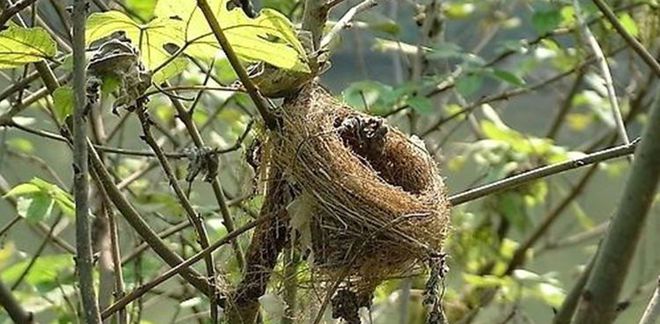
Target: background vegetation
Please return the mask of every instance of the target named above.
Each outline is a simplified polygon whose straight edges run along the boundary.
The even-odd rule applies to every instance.
[[[327,40],[332,66],[321,78],[321,82],[354,109],[386,118],[388,123],[422,139],[443,172],[453,202],[451,234],[446,244],[450,272],[442,281],[444,310],[451,323],[568,323],[584,289],[595,294],[592,306],[584,299],[576,322],[601,322],[638,323],[658,282],[660,271],[660,212],[656,190],[660,162],[658,118],[660,8],[657,1],[430,0],[384,1],[332,1],[326,35],[342,16],[350,23]],[[243,257],[263,201],[262,186],[249,162],[255,152],[251,143],[266,132],[258,95],[235,90],[236,72],[218,43],[196,1],[152,0],[91,0],[88,13],[78,0],[71,15],[62,1],[4,0],[0,24],[7,26],[0,34],[0,190],[4,198],[0,205],[0,321],[93,322],[96,314],[82,303],[98,300],[99,310],[120,323],[208,322],[215,317],[216,297],[206,298],[206,281],[195,281],[184,272],[153,288],[139,289],[207,246],[237,238],[192,267],[200,274],[212,273],[221,292],[232,291],[242,278]],[[309,22],[302,0],[252,1],[255,9],[270,8],[253,20],[240,10],[213,11],[243,66],[262,61],[282,70],[309,73],[309,48],[296,38],[295,27],[306,21],[318,29],[323,20]],[[155,72],[146,91],[148,115],[119,108],[113,115],[113,104],[121,94],[121,76],[105,74],[100,102],[90,108],[86,119],[68,117],[80,116],[86,94],[73,93],[86,85],[86,79],[76,79],[76,69],[85,69],[80,50],[84,45],[89,60],[103,39],[121,29],[138,48],[144,69]],[[266,294],[259,299],[263,323],[313,322],[327,286],[314,280],[305,258],[287,246],[279,257]],[[364,321],[378,323],[424,323],[423,292],[428,273],[412,273],[404,278],[394,278],[378,288]],[[93,269],[85,271],[80,222],[87,213],[73,193],[74,181],[86,156],[65,129],[83,123],[93,146],[89,203],[93,257],[88,260]],[[192,147],[209,147],[219,159],[218,175],[186,181],[198,152]],[[525,172],[585,156],[549,173]],[[506,181],[485,192],[481,186],[522,173],[522,182]],[[107,309],[126,294],[137,292],[125,308]],[[261,37],[261,28],[271,28],[278,37]],[[213,8],[225,7],[227,1],[209,1]],[[132,207],[117,205],[121,194]],[[81,29],[84,20],[86,43],[80,43]],[[594,257],[601,240],[606,252]],[[97,293],[85,286],[85,274]],[[365,8],[351,19],[351,9]],[[100,169],[108,170],[106,187]],[[308,7],[324,2],[307,0]],[[464,190],[480,187],[476,194]]]

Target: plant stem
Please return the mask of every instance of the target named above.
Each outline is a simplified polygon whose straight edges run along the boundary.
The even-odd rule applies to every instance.
[[[88,172],[86,124],[86,110],[88,105],[86,94],[86,68],[85,45],[86,0],[75,0],[72,13],[73,29],[73,53],[74,63],[73,82],[74,102],[73,141],[74,197],[76,206],[75,210],[76,226],[76,262],[79,278],[79,283],[83,309],[83,316],[86,323],[101,323],[98,304],[94,287],[89,205],[88,199],[89,191]]]
[[[232,67],[250,96],[268,128],[272,130],[277,127],[276,119],[269,110],[265,99],[260,95],[258,90],[254,84],[250,79],[245,69],[242,65],[232,47],[228,41],[211,8],[206,0],[197,0],[197,5],[204,15],[206,20],[214,35],[224,52]]]
[[[4,284],[5,283],[0,282],[0,304],[7,312],[10,318],[16,323],[24,323],[28,324],[34,322],[33,314],[25,310],[21,304],[15,298],[12,293]]]
[[[640,320],[639,324],[655,324],[660,316],[660,278],[658,276],[656,289],[655,289],[651,299],[648,304],[642,317]]]
[[[581,303],[575,323],[609,323],[615,320],[617,301],[642,232],[660,177],[660,122],[660,96],[657,95],[640,143],[635,155],[630,174],[610,227],[598,252],[594,268],[582,297]]]
[[[456,194],[449,197],[450,203],[455,206],[498,192],[511,189],[532,181],[569,170],[579,168],[591,164],[596,163],[630,154],[634,152],[638,141],[634,141],[629,144],[618,146],[593,153],[581,158],[559,163],[537,168],[517,175]]]

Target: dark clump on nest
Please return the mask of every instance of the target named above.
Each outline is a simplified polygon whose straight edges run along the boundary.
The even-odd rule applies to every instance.
[[[274,148],[271,162],[283,171],[287,180],[301,191],[299,198],[305,205],[305,215],[290,215],[292,219],[298,217],[308,217],[308,229],[297,229],[311,231],[311,247],[315,271],[327,280],[345,280],[341,289],[350,289],[357,296],[370,296],[377,285],[386,279],[403,274],[441,250],[448,228],[450,205],[448,201],[445,186],[435,164],[421,142],[387,125],[383,119],[357,112],[335,100],[328,92],[318,85],[309,84],[295,97],[287,99],[282,110],[280,131],[274,134],[278,147]],[[335,311],[349,306],[332,304]]]

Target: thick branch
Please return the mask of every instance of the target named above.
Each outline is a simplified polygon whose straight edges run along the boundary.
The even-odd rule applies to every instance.
[[[0,304],[7,312],[10,318],[16,323],[33,323],[34,321],[32,313],[28,312],[22,306],[15,298],[9,289],[0,281]]]
[[[593,271],[588,281],[577,316],[577,323],[609,323],[615,320],[617,302],[640,237],[660,179],[660,112],[660,96],[657,96],[639,145],[635,155],[630,174],[609,230],[599,250]]]

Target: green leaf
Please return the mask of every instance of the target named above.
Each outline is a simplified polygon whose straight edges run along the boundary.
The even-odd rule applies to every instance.
[[[381,13],[372,11],[367,11],[360,16],[360,22],[366,24],[366,27],[370,29],[375,31],[382,32],[392,35],[397,35],[400,33],[401,29],[398,23],[390,18],[386,16]]]
[[[387,112],[390,107],[387,107],[386,95],[392,93],[393,91],[391,87],[382,83],[374,81],[360,81],[353,83],[342,92],[343,99],[347,104],[356,109],[364,111],[369,111],[377,115]]]
[[[421,96],[415,96],[406,100],[407,104],[411,106],[413,109],[419,113],[424,115],[428,115],[434,112],[433,105],[432,101],[429,98]]]
[[[536,11],[532,17],[532,24],[536,30],[540,34],[545,34],[555,29],[562,21],[562,17],[561,13],[557,10],[551,10],[547,11]]]
[[[61,273],[65,271],[72,271],[75,267],[73,259],[71,255],[65,254],[59,255],[48,255],[37,258],[30,270],[24,279],[26,283],[34,286],[42,284],[50,283],[58,279]],[[0,277],[4,282],[15,282],[25,270],[28,266],[31,260],[24,260],[2,270]]]
[[[498,69],[494,69],[491,75],[497,79],[501,80],[514,85],[519,86],[523,86],[525,85],[525,81],[523,79],[512,73],[504,70]]]
[[[157,71],[152,77],[152,82],[156,84],[160,84],[172,77],[177,75],[183,72],[187,67],[189,62],[186,58],[182,57],[177,57],[169,63],[162,68]]]
[[[54,110],[55,116],[57,120],[61,123],[69,115],[73,113],[74,105],[74,101],[73,90],[71,86],[61,86],[54,91],[52,95],[53,96]]]
[[[33,178],[30,182],[19,184],[6,193],[4,197],[19,197],[17,210],[20,215],[32,221],[41,220],[49,216],[55,204],[66,216],[73,217],[75,212],[75,206],[72,196],[67,192],[57,186],[39,178]]]
[[[27,199],[29,203],[25,212],[22,216],[26,218],[27,221],[33,224],[37,223],[47,218],[51,214],[54,204],[54,200],[50,197],[45,194],[40,193],[34,195]]]
[[[30,140],[23,138],[17,137],[8,140],[7,143],[12,149],[25,153],[32,153],[34,150],[34,146]]]
[[[634,37],[637,37],[639,34],[639,30],[636,23],[633,19],[628,13],[624,13],[619,16],[618,19],[621,24],[628,33]]]
[[[154,11],[157,1],[158,0],[125,0],[125,4],[127,8],[131,10],[131,12],[135,14],[140,17],[143,21],[147,21],[154,17]]]
[[[456,88],[462,96],[466,97],[474,93],[480,89],[483,82],[483,78],[480,75],[470,74],[465,76],[461,76],[456,82]]]
[[[37,186],[31,183],[24,183],[16,186],[7,192],[3,197],[16,197],[24,195],[28,195],[38,193],[42,190]]]
[[[95,41],[109,36],[118,31],[124,31],[126,35],[138,48],[140,52],[142,62],[148,70],[153,70],[157,68],[162,68],[161,65],[168,61],[171,55],[165,48],[166,45],[173,44],[177,47],[183,46],[184,42],[184,37],[178,21],[168,18],[157,18],[146,24],[141,24],[137,23],[123,13],[118,11],[110,11],[101,13],[92,13],[89,17],[87,21],[86,39],[88,44]]]
[[[39,27],[31,28],[25,28],[11,25],[5,30],[0,32],[0,69],[17,67],[25,64],[42,60],[55,56],[57,49],[56,43],[45,30]]]
[[[292,24],[283,14],[271,9],[263,9],[257,18],[251,19],[244,14],[242,10],[227,10],[227,0],[210,0],[209,5],[221,26],[229,42],[239,57],[246,62],[255,62],[262,61],[283,69],[304,72],[310,72],[305,49],[300,42],[297,37]],[[194,1],[160,0],[156,6],[155,13],[157,17],[171,17],[170,22],[175,21],[185,36],[185,40],[193,43],[186,48],[186,53],[199,58],[205,58],[214,57],[220,49],[218,42],[212,33],[203,14],[197,7]]]

